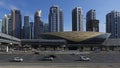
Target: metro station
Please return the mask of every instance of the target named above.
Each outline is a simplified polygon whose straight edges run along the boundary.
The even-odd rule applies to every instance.
[[[40,50],[41,51],[55,51],[64,50],[62,51],[67,50],[65,51],[70,50],[87,51],[92,51],[97,50],[104,51],[113,50],[111,51],[115,50],[119,51],[120,49],[120,43],[118,42],[120,39],[109,39],[110,33],[94,32],[79,32],[74,31],[70,32],[56,32],[44,33],[40,35],[41,37],[41,39],[19,39],[2,33],[0,33],[0,46],[1,44],[0,50],[8,51],[9,48],[12,48],[10,49],[17,47],[18,49],[22,48],[24,49],[25,47],[27,51],[27,48],[36,49]]]

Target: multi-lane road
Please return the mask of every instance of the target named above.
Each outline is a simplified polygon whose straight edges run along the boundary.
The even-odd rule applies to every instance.
[[[91,54],[87,53],[83,54],[84,53],[75,55],[69,54],[52,54],[56,56],[53,61],[42,61],[41,59],[45,56],[51,55],[49,54],[51,53],[47,54],[48,53],[44,54],[43,53],[41,54],[35,54],[33,53],[29,54],[31,53],[27,54],[29,53],[19,54],[3,54],[5,53],[0,54],[0,67],[3,68],[119,68],[120,66],[120,54],[118,51],[117,53],[116,52],[112,53],[89,53]],[[22,62],[11,62],[11,60],[15,57],[22,57],[24,61]],[[80,57],[81,56],[86,56],[90,58],[92,59],[89,61],[77,61]]]
[[[13,62],[9,62],[15,57],[19,57],[23,58],[23,62],[21,63],[50,63],[48,62],[53,63],[120,63],[120,53],[115,53],[117,54],[113,53],[98,53],[84,54],[73,55],[69,54],[52,54],[56,56],[53,61],[42,61],[41,59],[45,56],[51,55],[49,54],[29,54],[25,53],[27,54],[0,54],[0,63],[7,63],[5,62],[15,63]],[[88,61],[76,61],[79,60],[80,56],[86,56],[90,58],[92,60]]]

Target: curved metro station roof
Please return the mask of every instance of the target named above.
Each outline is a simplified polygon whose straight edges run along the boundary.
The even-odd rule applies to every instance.
[[[86,32],[76,31],[72,31],[70,32],[50,32],[42,34],[42,37],[48,39],[63,39],[68,40],[74,42],[80,42],[91,39],[92,38],[99,38],[103,39],[104,37],[104,40],[110,36],[110,34],[109,33],[95,32]]]

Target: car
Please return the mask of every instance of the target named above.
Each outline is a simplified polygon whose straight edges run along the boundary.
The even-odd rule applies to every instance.
[[[43,59],[41,60],[46,61],[53,61],[54,58],[52,57],[43,57]]]
[[[34,52],[34,54],[39,54],[39,52]]]
[[[56,58],[56,56],[54,55],[49,55],[49,57]]]
[[[14,57],[13,61],[16,62],[22,62],[23,60],[23,58],[19,57]]]
[[[80,56],[80,59],[78,60],[83,61],[90,61],[90,58],[89,58],[85,56]]]

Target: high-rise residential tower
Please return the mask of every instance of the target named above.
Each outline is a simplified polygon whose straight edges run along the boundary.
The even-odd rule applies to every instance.
[[[92,9],[88,11],[86,15],[86,21],[95,20],[96,18],[96,10]]]
[[[83,31],[83,20],[84,20],[82,12],[82,8],[80,7],[75,7],[72,11],[72,31]]]
[[[5,14],[2,20],[2,33],[3,33],[7,34],[12,35],[11,32],[12,27],[11,26],[12,22],[11,21],[11,15],[7,15]]]
[[[114,11],[112,11],[106,15],[106,31],[107,33],[111,33],[110,39],[111,38],[120,38],[120,12],[116,11],[112,10]]]
[[[60,7],[56,5],[52,5],[54,6],[50,7],[49,20],[49,31],[52,32],[63,32],[63,13],[62,9],[58,8]]]
[[[8,26],[8,22],[7,15],[5,14],[2,20],[2,33],[3,33],[7,34]]]
[[[35,13],[34,18],[34,38],[37,39],[42,38],[40,36],[42,32],[43,34],[43,21],[41,19],[41,10],[39,10]]]
[[[44,23],[44,33],[49,32],[49,24],[48,23]]]
[[[96,19],[96,11],[93,9],[92,9],[88,11],[86,15],[86,31],[88,31],[99,32],[99,20]]]
[[[13,30],[12,32],[12,30],[13,26],[12,28],[13,22],[12,24],[11,14],[9,14],[8,16],[7,14],[8,20],[8,34],[11,35],[12,35]]]
[[[15,9],[11,11],[11,15],[12,27],[12,34],[14,37],[21,38],[22,28],[22,19],[20,10],[17,10]]]
[[[30,27],[29,20],[29,16],[24,16],[24,20],[23,33],[23,38],[25,39],[29,39],[30,37]]]
[[[0,32],[2,32],[2,19],[0,19]]]
[[[30,39],[33,39],[34,37],[34,33],[33,26],[33,22],[30,22]]]

